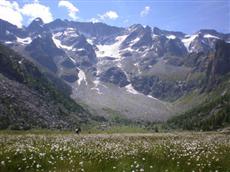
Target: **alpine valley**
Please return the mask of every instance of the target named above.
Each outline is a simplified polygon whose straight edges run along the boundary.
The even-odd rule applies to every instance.
[[[136,24],[126,28],[110,26],[103,23],[79,22],[57,19],[49,23],[44,24],[40,18],[35,18],[28,27],[19,28],[3,20],[0,20],[0,39],[1,43],[0,54],[0,128],[27,126],[49,128],[70,128],[77,124],[89,121],[105,121],[112,118],[127,119],[131,121],[156,122],[167,121],[167,125],[173,128],[213,130],[227,126],[230,122],[230,45],[230,34],[220,33],[214,30],[201,29],[190,35],[182,32],[162,30],[156,27],[152,27]]]

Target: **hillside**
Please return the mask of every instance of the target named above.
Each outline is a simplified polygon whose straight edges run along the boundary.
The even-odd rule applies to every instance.
[[[82,123],[86,123],[90,121],[91,115],[79,105],[65,94],[55,87],[53,83],[49,80],[39,71],[37,67],[27,60],[7,47],[0,45],[0,128],[4,129],[8,128],[17,129],[42,128],[74,128]]]
[[[226,127],[230,125],[230,95],[228,92],[228,94],[217,97],[218,98],[211,97],[211,100],[208,100],[204,102],[196,107],[184,113],[174,117],[167,121],[167,125],[172,129],[193,130],[201,131],[199,130],[206,131],[215,130]]]
[[[230,90],[229,92],[230,85],[230,79],[229,75],[230,69],[230,45],[222,41],[218,41],[216,45],[215,52],[209,55],[209,62],[208,67],[206,72],[206,76],[203,83],[198,96],[202,97],[204,98],[200,98],[200,103],[187,111],[168,120],[167,123],[171,128],[178,128],[186,130],[215,130],[221,128],[226,127],[230,125]],[[191,99],[190,102],[191,105]]]

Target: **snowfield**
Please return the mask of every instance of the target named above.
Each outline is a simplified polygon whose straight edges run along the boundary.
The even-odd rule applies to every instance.
[[[96,54],[98,58],[108,57],[112,57],[120,59],[121,58],[120,54],[120,50],[119,49],[121,44],[125,39],[128,35],[122,35],[124,36],[119,36],[115,38],[115,40],[116,42],[110,45],[108,44],[101,45],[97,45],[98,51],[96,51]]]

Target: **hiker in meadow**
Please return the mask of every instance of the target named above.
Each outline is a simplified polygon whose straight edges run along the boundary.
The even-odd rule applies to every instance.
[[[81,130],[80,126],[79,128],[76,128],[75,131],[76,134],[80,134]]]

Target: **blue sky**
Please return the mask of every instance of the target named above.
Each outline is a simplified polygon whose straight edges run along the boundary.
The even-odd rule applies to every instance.
[[[30,0],[20,0],[14,1],[0,0],[0,13],[0,18],[7,20],[19,26],[22,25],[28,25],[29,22],[36,17],[41,17],[45,22],[49,22],[57,18],[80,21],[86,22],[84,21],[103,22],[111,25],[120,26],[127,26],[138,23],[145,25],[160,27],[161,29],[182,31],[186,33],[193,33],[200,29],[215,29],[221,32],[230,33],[230,0],[187,0],[189,1],[183,0],[172,1],[166,0],[159,0],[155,1],[151,0],[111,0],[113,1],[105,0]],[[5,15],[7,11],[13,10],[9,16]],[[4,14],[1,14],[5,9]],[[15,19],[12,19],[13,14]]]

